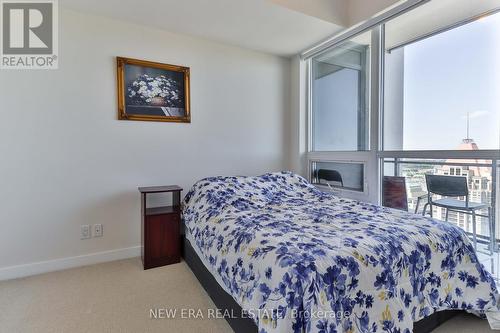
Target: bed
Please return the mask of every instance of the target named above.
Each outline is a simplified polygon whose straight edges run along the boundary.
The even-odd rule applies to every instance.
[[[427,331],[451,316],[453,310],[466,311],[483,317],[489,313],[498,313],[499,297],[494,280],[479,262],[470,242],[462,230],[450,224],[405,212],[342,198],[318,190],[301,177],[290,172],[278,172],[255,177],[211,177],[197,182],[185,197],[183,207],[183,218],[185,226],[185,259],[216,303],[227,308],[235,308],[242,312],[223,315],[237,332],[374,332],[408,333],[414,331]]]

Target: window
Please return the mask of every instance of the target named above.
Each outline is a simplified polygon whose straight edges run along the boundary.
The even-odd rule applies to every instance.
[[[387,23],[386,28],[385,78],[384,117],[384,150],[433,150],[500,149],[500,100],[497,95],[500,90],[500,67],[497,62],[500,57],[500,14],[493,14],[453,29],[417,41],[404,44],[406,38],[411,40],[413,29],[421,29],[432,22],[418,24],[414,21],[431,15],[432,6],[438,6],[438,2],[424,5]],[[480,7],[476,2],[457,1],[457,13],[464,5]],[[454,14],[450,12],[443,20]]]
[[[341,162],[311,161],[311,182],[316,185],[327,187],[331,189],[336,188],[347,190],[360,192],[364,191],[364,164],[355,162]]]
[[[487,242],[492,235],[500,239],[499,217],[499,202],[498,163],[500,155],[500,79],[500,13],[493,3],[456,0],[451,1],[430,1],[385,23],[384,67],[383,104],[382,118],[379,124],[382,140],[378,154],[384,166],[383,175],[405,176],[410,210],[422,210],[426,192],[425,174],[447,175],[467,178],[470,202],[482,203],[491,207],[492,221],[486,216],[490,213],[486,208],[482,210],[477,221],[477,232],[482,242]],[[433,207],[434,217],[454,223],[469,233],[473,231],[471,217],[461,212],[446,212],[439,208]],[[442,12],[438,19],[435,12]],[[431,16],[437,19],[428,20]]]
[[[369,179],[375,182],[378,174],[373,171],[378,163],[370,151],[370,83],[372,75],[371,71],[377,70],[370,66],[372,54],[372,48],[378,48],[378,44],[372,45],[372,30],[357,35],[338,44],[316,55],[309,60],[309,100],[308,117],[309,132],[308,151],[309,175],[310,181],[323,190],[338,192],[347,197],[359,200],[372,201],[377,198],[377,187],[370,191],[367,185]],[[373,31],[378,32],[378,26]]]
[[[308,60],[308,116],[307,157],[310,180],[320,186],[333,189],[347,186],[319,179],[318,173],[320,169],[338,171],[340,166],[328,163],[347,163],[356,161],[363,165],[363,177],[356,177],[364,183],[348,186],[364,190],[356,199],[380,202],[380,178],[383,174],[404,176],[412,187],[410,195],[416,204],[420,192],[425,192],[424,173],[431,172],[446,175],[467,177],[470,187],[485,189],[470,195],[478,197],[476,201],[490,203],[498,217],[500,213],[490,196],[497,193],[499,182],[493,182],[491,176],[496,167],[500,151],[500,100],[497,95],[500,90],[500,65],[500,13],[495,14],[491,3],[466,0],[425,2],[400,15],[391,16],[390,20],[352,37],[355,28],[329,42],[340,41],[319,53],[311,50],[304,54]],[[469,229],[470,225],[461,214],[455,216],[457,224]],[[482,178],[480,185],[472,181],[478,169]],[[381,63],[370,63],[380,56]],[[444,14],[436,17],[436,11]],[[378,148],[377,155],[372,151]],[[500,237],[499,227],[496,236]]]
[[[312,85],[312,151],[363,151],[368,150],[368,128],[369,114],[368,110],[369,80],[370,33],[365,33],[330,50],[312,59],[312,73],[311,77]]]

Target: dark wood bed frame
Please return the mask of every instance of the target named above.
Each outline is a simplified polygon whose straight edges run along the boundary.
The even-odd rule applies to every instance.
[[[233,316],[224,316],[226,320],[234,331],[238,333],[254,333],[258,332],[257,326],[253,320],[247,317],[241,317],[242,309],[239,305],[219,284],[214,277],[205,266],[193,248],[189,241],[182,235],[183,253],[183,258],[218,308],[224,313],[235,315]],[[461,311],[449,310],[436,312],[430,316],[414,323],[414,327],[413,332],[418,333],[428,333],[456,315]]]

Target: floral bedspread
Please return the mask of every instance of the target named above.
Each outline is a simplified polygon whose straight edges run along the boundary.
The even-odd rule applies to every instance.
[[[482,316],[488,311],[498,312],[498,293],[493,279],[480,263],[465,233],[453,225],[428,218],[371,204],[340,198],[332,194],[321,192],[300,176],[287,172],[279,172],[256,177],[212,177],[197,182],[186,196],[183,211],[187,237],[204,263],[223,287],[257,323],[260,332],[377,332],[408,333],[412,331],[413,323],[437,311],[448,309],[461,309]]]

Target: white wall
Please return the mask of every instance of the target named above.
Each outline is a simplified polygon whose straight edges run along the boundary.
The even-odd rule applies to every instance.
[[[378,13],[399,2],[403,2],[405,0],[372,0],[368,1],[364,0],[348,0],[348,20],[349,26],[351,26],[366,20],[374,16]]]
[[[340,26],[347,26],[349,23],[349,16],[348,14],[349,4],[348,0],[310,0],[306,1],[300,0],[270,0],[271,2],[296,11],[333,23]]]
[[[405,0],[310,0],[306,1],[302,0],[269,0],[272,2],[282,6],[305,14],[311,16],[319,18],[325,21],[330,22],[343,27],[349,27],[368,19],[378,13],[395,4]],[[495,0],[487,0],[490,1],[497,1]]]
[[[60,69],[52,71],[0,71],[0,176],[0,226],[0,269],[9,266],[138,246],[140,242],[140,204],[137,185],[180,184],[187,191],[195,181],[205,176],[245,174],[252,175],[284,169],[288,164],[289,119],[287,115],[290,99],[290,60],[207,41],[62,9],[60,13]],[[117,121],[115,55],[189,66],[191,71],[192,124]],[[104,224],[104,237],[80,241],[80,224]]]

